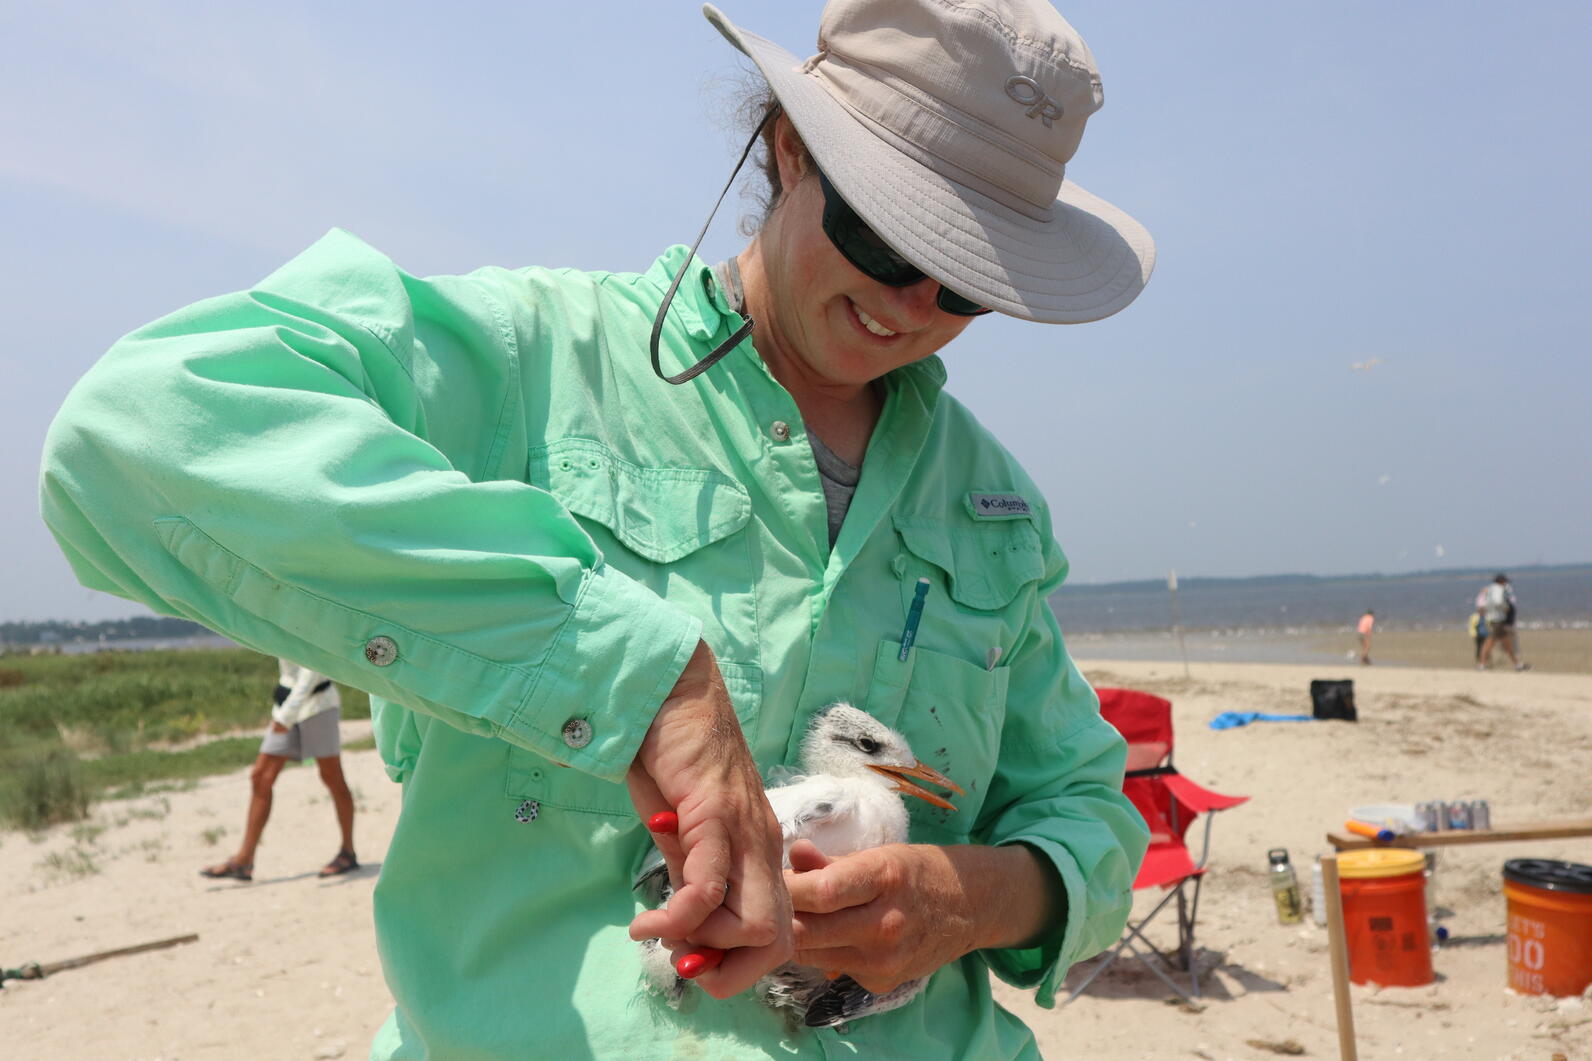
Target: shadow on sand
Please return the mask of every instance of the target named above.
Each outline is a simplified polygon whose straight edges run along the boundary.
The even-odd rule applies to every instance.
[[[1200,1003],[1231,1001],[1240,995],[1286,991],[1288,986],[1228,960],[1226,953],[1196,946],[1193,958],[1199,973]],[[1148,969],[1144,962],[1127,952],[1088,986],[1085,995],[1103,999],[1180,1002],[1163,981]],[[1084,980],[1110,955],[1106,954],[1074,966],[1066,980],[1067,991]],[[1164,969],[1178,984],[1187,988],[1190,979],[1185,971]]]
[[[256,888],[308,880],[319,881],[319,887],[335,887],[347,884],[356,879],[373,878],[380,874],[381,862],[363,863],[356,869],[341,874],[322,878],[318,870],[269,878],[257,878],[251,881],[225,880],[205,889],[209,893],[242,888]]]

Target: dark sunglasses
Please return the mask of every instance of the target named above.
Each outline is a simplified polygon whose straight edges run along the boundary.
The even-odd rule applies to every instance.
[[[891,287],[904,287],[925,279],[925,274],[890,248],[842,198],[820,169],[818,175],[824,199],[822,228],[837,250],[856,268],[871,279]],[[937,307],[949,314],[968,317],[986,314],[992,311],[941,285],[936,298]]]

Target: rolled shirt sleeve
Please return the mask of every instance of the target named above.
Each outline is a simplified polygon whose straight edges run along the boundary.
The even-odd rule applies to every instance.
[[[438,285],[410,277],[356,238],[336,231],[249,291],[206,300],[138,330],[119,341],[70,394],[47,436],[40,487],[43,516],[83,583],[201,623],[253,649],[286,658],[472,733],[500,738],[607,780],[621,780],[650,719],[690,658],[701,624],[605,564],[599,548],[551,494],[523,482],[522,360],[534,357],[486,286]]]
[[[994,845],[1023,842],[1051,861],[1065,886],[1066,918],[1034,948],[980,951],[996,975],[1017,987],[1036,988],[1036,1002],[1049,1009],[1068,968],[1117,942],[1133,905],[1131,886],[1148,845],[1148,828],[1122,791],[1127,745],[1119,733],[1100,717],[1097,697],[1067,654],[1056,619],[1046,602],[1065,577],[1066,561],[1047,534],[1047,577],[1038,596],[1039,607],[1011,662],[1007,720],[1002,734],[1000,760],[979,825],[980,841]]]

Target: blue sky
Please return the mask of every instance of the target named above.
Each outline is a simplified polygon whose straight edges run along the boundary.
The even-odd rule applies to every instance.
[[[1584,51],[1592,35],[1592,6],[1576,3],[1385,2],[1156,4],[1090,0],[1059,5],[1095,50],[1106,92],[1068,176],[1140,217],[1159,241],[1158,273],[1139,302],[1113,320],[1068,328],[983,318],[946,352],[952,388],[1019,456],[1047,491],[1078,581],[1189,575],[1383,571],[1592,560],[1592,454],[1585,411],[1592,386],[1582,315],[1592,221],[1585,190],[1592,157]],[[67,389],[120,334],[189,301],[251,284],[334,225],[349,228],[419,275],[528,264],[640,270],[667,244],[690,241],[729,169],[736,138],[722,124],[740,65],[692,3],[176,3],[0,5],[0,306],[11,340],[0,348],[0,619],[113,617],[139,608],[78,587],[36,516],[35,477],[43,430]],[[812,50],[820,4],[803,0],[723,0],[731,19],[804,55]],[[720,258],[740,248],[733,214],[718,221],[704,253]]]

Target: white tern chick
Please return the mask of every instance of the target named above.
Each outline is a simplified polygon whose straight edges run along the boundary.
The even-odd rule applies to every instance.
[[[952,811],[956,807],[945,799],[913,783],[913,778],[963,793],[961,787],[917,759],[904,737],[869,715],[846,703],[836,703],[815,717],[804,740],[801,755],[803,774],[765,792],[782,830],[785,868],[793,842],[810,839],[827,857],[837,858],[876,846],[907,841],[908,817],[902,796],[908,794]],[[829,980],[823,971],[790,963],[765,976],[755,988],[766,1005],[792,1009],[795,1017],[809,1026],[823,1027],[897,1008],[909,1001],[923,986],[925,978],[910,981],[878,997],[845,975]],[[648,981],[676,1004],[689,984],[676,976],[668,954],[655,939],[641,942]],[[654,852],[637,882],[657,892],[659,901],[666,901],[669,889],[661,856]]]

